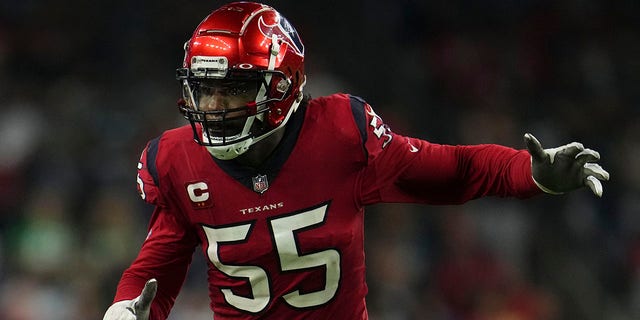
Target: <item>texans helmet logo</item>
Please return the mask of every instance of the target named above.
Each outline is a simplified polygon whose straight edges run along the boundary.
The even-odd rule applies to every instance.
[[[277,15],[276,23],[271,25],[267,24],[261,15],[258,22],[258,27],[260,31],[265,37],[270,38],[274,33],[281,41],[285,42],[291,46],[297,54],[302,55],[304,54],[304,46],[301,41],[297,32],[287,19],[279,15]]]

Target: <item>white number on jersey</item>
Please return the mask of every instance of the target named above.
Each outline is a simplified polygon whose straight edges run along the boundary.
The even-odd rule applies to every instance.
[[[326,217],[328,204],[310,210],[275,218],[270,221],[270,227],[280,262],[281,270],[287,272],[318,267],[322,267],[326,269],[325,279],[326,283],[324,289],[315,292],[303,293],[297,290],[284,294],[283,299],[290,305],[297,308],[302,308],[318,306],[329,302],[336,294],[340,278],[340,256],[338,250],[330,249],[303,255],[299,254],[298,245],[295,235],[296,230],[308,230],[314,227],[319,227]],[[246,241],[250,237],[251,223],[217,228],[208,226],[202,226],[209,242],[207,253],[209,258],[217,269],[231,277],[248,278],[253,298],[249,298],[236,295],[228,288],[220,288],[226,301],[235,308],[257,314],[265,309],[272,297],[270,291],[267,271],[258,266],[231,265],[223,263],[220,259],[218,252],[219,245],[228,242]]]

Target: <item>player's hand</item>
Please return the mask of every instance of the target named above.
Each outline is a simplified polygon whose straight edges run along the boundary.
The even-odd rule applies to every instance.
[[[533,179],[540,189],[548,193],[555,194],[559,194],[586,186],[590,188],[594,194],[601,197],[603,192],[602,180],[609,180],[609,173],[596,163],[600,158],[599,152],[593,150],[584,148],[583,144],[575,142],[555,148],[543,149],[541,144],[531,133],[525,133],[524,138],[528,150],[532,158],[532,171]]]
[[[115,303],[109,307],[104,316],[103,320],[148,320],[151,304],[157,292],[157,283],[156,279],[150,279],[146,284],[140,295],[134,299],[120,301]]]

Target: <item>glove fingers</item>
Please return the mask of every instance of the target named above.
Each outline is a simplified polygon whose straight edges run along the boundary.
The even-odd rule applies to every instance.
[[[578,142],[574,142],[570,143],[560,147],[561,149],[565,150],[566,153],[577,153],[581,151],[585,150],[585,148],[583,144]]]
[[[603,190],[602,181],[609,180],[609,173],[596,163],[600,159],[600,155],[597,151],[590,149],[586,149],[582,143],[574,142],[554,148],[543,149],[540,143],[532,134],[528,133],[523,136],[532,159],[532,174],[535,182],[542,190],[548,193],[560,193],[573,190],[586,185],[592,192],[598,196],[602,196]]]
[[[590,149],[584,149],[575,156],[575,158],[577,162],[580,166],[584,165],[585,163],[594,162],[598,161],[600,159],[600,155],[597,151]]]
[[[603,189],[602,184],[596,177],[590,175],[585,178],[585,184],[591,189],[593,193],[599,197],[601,197],[603,193]]]
[[[524,136],[525,143],[528,150],[531,155],[535,160],[540,161],[544,161],[546,158],[546,154],[541,144],[532,134],[528,133],[527,132]]]
[[[549,156],[549,160],[551,164],[554,164],[557,156],[573,158],[580,152],[585,149],[581,143],[575,142],[568,144],[558,147],[545,149],[545,151]]]
[[[135,310],[138,315],[141,311],[145,311],[149,310],[151,303],[155,296],[157,291],[157,279],[151,279],[146,282],[145,286],[135,304]]]
[[[548,153],[552,150],[556,151],[553,153],[561,153],[568,156],[574,157],[581,152],[585,150],[584,145],[578,142],[573,142],[556,148],[550,149],[548,149]]]
[[[584,169],[584,173],[588,176],[593,176],[599,180],[606,180],[608,181],[610,177],[609,173],[605,170],[598,164],[594,163],[587,163],[583,165]]]

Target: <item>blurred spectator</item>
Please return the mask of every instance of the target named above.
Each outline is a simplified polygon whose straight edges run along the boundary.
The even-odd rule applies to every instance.
[[[15,209],[27,192],[27,183],[25,179],[26,171],[40,143],[43,133],[43,120],[38,107],[32,105],[27,101],[17,101],[8,105],[0,113],[0,155],[0,209],[0,216],[8,215],[7,209]]]

